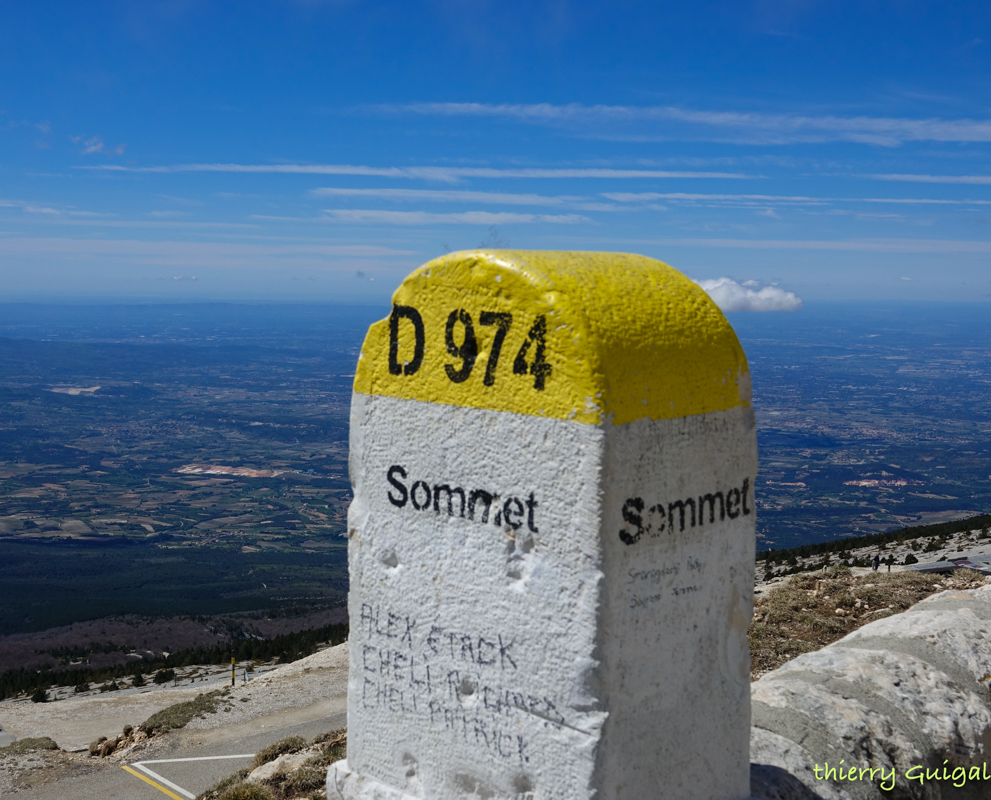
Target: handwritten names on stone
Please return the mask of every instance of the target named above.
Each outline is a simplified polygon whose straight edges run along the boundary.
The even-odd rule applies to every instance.
[[[363,603],[359,618],[362,636],[361,653],[361,708],[402,717],[412,716],[484,748],[490,754],[524,763],[529,761],[528,742],[512,718],[520,714],[538,718],[543,726],[561,727],[567,723],[554,699],[527,693],[519,666],[520,655],[515,637],[500,632],[480,633],[457,630],[422,622],[409,615],[395,613],[379,603]]]

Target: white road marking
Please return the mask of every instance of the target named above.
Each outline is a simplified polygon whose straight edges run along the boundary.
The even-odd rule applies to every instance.
[[[138,762],[133,762],[132,766],[159,782],[179,793],[190,800],[195,800],[196,796],[150,769],[145,764],[152,764],[191,762],[216,760],[253,758],[255,754],[240,754],[223,756],[149,760]]]
[[[172,759],[151,760],[147,760],[139,762],[135,762],[135,764],[147,764],[170,763],[187,762],[245,758],[253,758],[255,754],[243,754],[239,755],[231,755],[207,757],[196,757]]]

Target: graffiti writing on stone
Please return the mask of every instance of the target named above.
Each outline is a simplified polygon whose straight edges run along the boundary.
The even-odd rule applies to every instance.
[[[630,603],[629,607],[633,609],[643,609],[667,599],[682,597],[695,594],[702,591],[701,581],[706,567],[706,563],[693,556],[689,556],[682,561],[667,562],[655,567],[644,569],[629,569],[626,584],[629,590]]]
[[[362,603],[360,615],[360,651],[357,655],[361,678],[360,701],[364,711],[417,717],[418,721],[439,728],[498,757],[529,762],[528,738],[519,732],[518,715],[539,719],[542,726],[562,727],[566,722],[553,699],[528,693],[522,685],[526,679],[519,667],[520,655],[515,637],[499,632],[482,634],[422,623],[410,615],[395,613],[378,604]]]

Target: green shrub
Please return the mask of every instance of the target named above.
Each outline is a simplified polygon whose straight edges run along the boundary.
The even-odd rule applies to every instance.
[[[40,687],[35,690],[30,699],[34,703],[43,703],[48,702],[49,698],[47,689]]]
[[[153,680],[155,684],[163,684],[174,680],[176,676],[174,669],[160,669],[155,675]]]

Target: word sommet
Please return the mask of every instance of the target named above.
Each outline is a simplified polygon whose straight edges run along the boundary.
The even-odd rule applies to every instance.
[[[753,512],[747,500],[751,482],[746,477],[741,488],[734,487],[725,492],[718,491],[698,496],[679,500],[667,503],[659,502],[651,506],[645,511],[646,504],[641,497],[628,498],[623,505],[622,514],[624,521],[636,529],[632,533],[624,527],[619,530],[619,537],[626,545],[633,545],[643,537],[658,538],[666,530],[669,535],[675,533],[676,513],[679,532],[684,531],[687,523],[691,527],[702,527],[706,521],[706,509],[708,505],[708,524],[715,524],[717,507],[719,521],[738,518],[741,514],[747,516]]]
[[[481,489],[473,489],[467,492],[461,487],[448,484],[431,484],[422,480],[415,480],[409,488],[404,481],[408,479],[408,471],[402,465],[392,465],[387,471],[387,479],[393,488],[386,491],[389,502],[400,509],[410,504],[416,511],[430,511],[439,515],[443,509],[449,517],[457,516],[486,524],[490,521],[490,513],[494,508],[495,513],[491,515],[492,523],[496,526],[508,526],[514,530],[520,529],[525,522],[530,532],[539,533],[535,520],[535,514],[538,504],[532,491],[524,500],[514,495],[503,500],[498,494]]]

